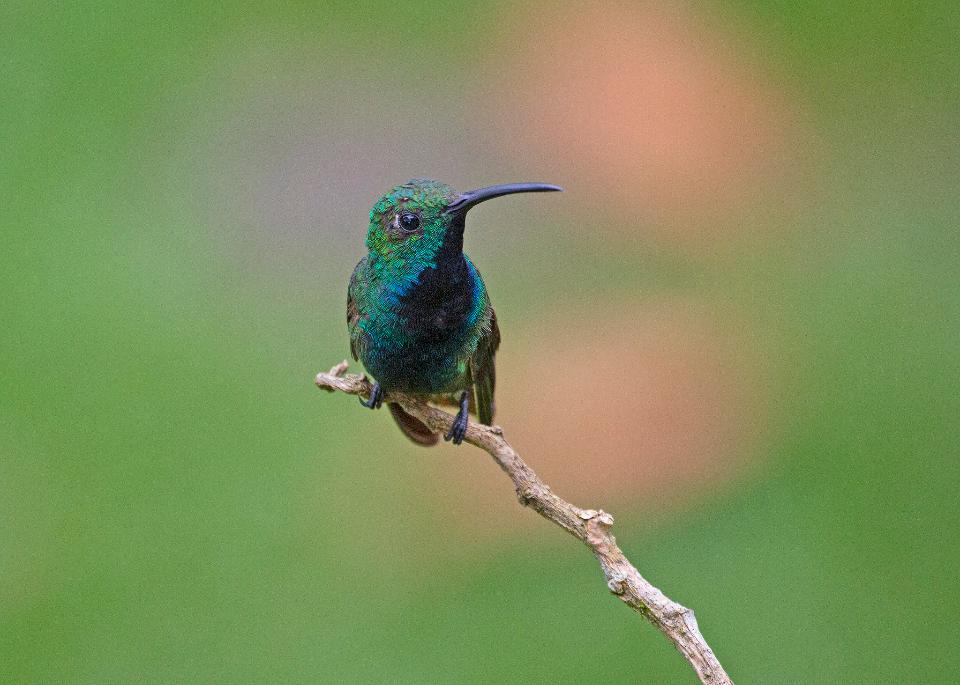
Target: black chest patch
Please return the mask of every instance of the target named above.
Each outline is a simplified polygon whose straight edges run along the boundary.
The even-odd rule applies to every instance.
[[[436,267],[428,268],[421,273],[418,284],[409,290],[401,299],[399,313],[406,321],[410,338],[421,344],[452,342],[463,329],[474,306],[474,289],[470,273],[461,251],[455,257],[439,260]]]

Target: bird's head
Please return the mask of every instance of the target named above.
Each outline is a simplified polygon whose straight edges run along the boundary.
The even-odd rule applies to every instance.
[[[425,259],[433,261],[442,250],[457,253],[461,252],[466,213],[469,209],[483,201],[511,193],[561,191],[559,186],[536,183],[503,184],[461,193],[447,185],[433,180],[416,179],[397,186],[380,198],[371,211],[369,228],[366,243],[370,251],[384,257],[404,260]]]

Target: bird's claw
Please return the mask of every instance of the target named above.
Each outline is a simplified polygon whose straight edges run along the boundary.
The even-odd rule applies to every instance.
[[[380,383],[374,383],[374,384],[371,390],[369,399],[365,401],[361,398],[358,398],[362,406],[371,409],[380,409],[382,402],[384,393]]]
[[[460,408],[449,430],[444,437],[444,441],[452,441],[456,445],[460,445],[463,441],[467,431],[469,411],[469,396],[467,392],[463,392],[460,401]]]

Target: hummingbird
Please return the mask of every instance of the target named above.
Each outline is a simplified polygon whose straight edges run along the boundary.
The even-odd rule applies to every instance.
[[[348,287],[347,316],[351,352],[355,360],[360,360],[374,380],[369,399],[359,401],[370,410],[380,408],[385,394],[394,391],[421,397],[428,401],[454,400],[460,409],[444,439],[460,445],[466,433],[471,407],[482,424],[491,425],[494,416],[495,356],[501,340],[496,316],[480,273],[462,250],[467,211],[483,201],[514,193],[561,191],[559,186],[539,183],[522,183],[495,185],[461,193],[435,180],[415,179],[392,188],[372,207],[366,243],[369,252],[355,267]],[[439,436],[397,404],[388,402],[389,411],[403,433],[418,445],[436,445]]]

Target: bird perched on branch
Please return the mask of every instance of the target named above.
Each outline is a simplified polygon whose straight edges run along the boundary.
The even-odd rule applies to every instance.
[[[390,190],[372,208],[366,243],[370,253],[357,264],[348,288],[347,317],[352,356],[362,362],[375,381],[369,400],[360,402],[370,409],[380,408],[385,392],[397,391],[433,399],[455,398],[460,409],[445,439],[460,445],[466,432],[471,406],[482,423],[490,425],[494,415],[495,355],[501,339],[496,317],[481,276],[462,249],[467,210],[484,201],[512,193],[560,191],[558,186],[535,183],[501,184],[462,193],[433,180],[411,180]],[[439,437],[395,403],[388,403],[391,414],[404,434],[419,445],[435,445]]]

